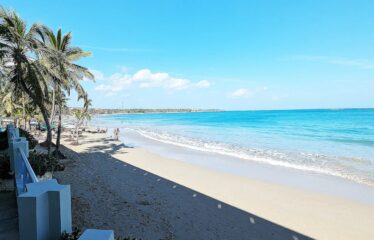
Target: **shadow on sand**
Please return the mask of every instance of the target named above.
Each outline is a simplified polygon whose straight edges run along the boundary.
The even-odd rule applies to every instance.
[[[72,196],[83,200],[89,203],[90,207],[84,215],[84,227],[95,228],[113,229],[117,236],[126,236],[139,237],[143,239],[225,239],[255,239],[300,240],[313,239],[309,237],[250,213],[237,208],[178,184],[119,160],[107,154],[111,154],[126,146],[113,144],[108,151],[108,146],[90,148],[83,153],[79,154],[69,149],[64,148],[64,152],[72,159],[78,159],[74,166],[66,169],[70,173],[66,176],[57,176],[60,182],[72,185]],[[75,220],[81,212],[77,210],[80,206],[74,206],[73,200],[73,215]],[[82,179],[72,179],[73,174],[82,174]],[[75,225],[80,225],[76,219]]]

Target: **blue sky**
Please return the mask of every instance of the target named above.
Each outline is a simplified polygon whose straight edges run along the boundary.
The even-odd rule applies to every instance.
[[[61,27],[63,32],[73,32],[73,44],[93,53],[93,56],[78,62],[94,71],[96,78],[96,83],[85,81],[84,85],[93,101],[94,107],[157,108],[185,108],[257,109],[334,108],[357,107],[373,107],[374,100],[374,1],[315,0],[273,1],[218,1],[198,0],[180,1],[176,0],[90,1],[57,0],[5,1],[1,5],[16,10],[28,23],[41,22],[55,29]],[[72,99],[70,106],[82,105]]]

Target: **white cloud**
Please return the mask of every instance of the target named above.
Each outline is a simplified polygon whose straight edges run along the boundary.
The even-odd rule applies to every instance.
[[[180,90],[188,88],[190,85],[190,81],[186,79],[173,79],[164,87],[171,89]]]
[[[103,75],[99,80],[101,80],[105,82],[95,87],[95,90],[104,92],[108,96],[112,96],[121,91],[127,88],[129,88],[132,83],[131,75],[125,74],[116,73],[112,75],[108,77],[107,77]]]
[[[95,90],[102,91],[110,91],[111,90],[111,86],[109,85],[101,84],[97,86],[96,85]]]
[[[140,82],[140,87],[148,88],[155,87],[162,87],[170,89],[180,90],[189,87],[190,83],[190,81],[186,79],[175,78],[170,76],[168,73],[162,73],[164,72],[157,73],[153,73],[148,69],[142,69],[135,73],[132,78],[134,82]]]
[[[136,86],[142,88],[161,88],[173,90],[181,90],[196,86],[200,88],[206,88],[210,86],[210,84],[207,80],[203,80],[197,83],[196,84],[187,79],[179,78],[174,77],[169,74],[165,72],[157,72],[153,73],[150,69],[145,68],[138,71],[133,74],[129,74],[123,71],[122,73],[116,73],[108,77],[101,75],[101,79],[110,81],[108,84],[100,84],[94,89],[98,91],[111,92],[118,92],[128,88],[131,86]]]
[[[234,98],[246,98],[250,96],[251,95],[249,90],[245,88],[241,88],[239,89],[238,89],[230,93],[229,92],[229,97]]]
[[[194,85],[198,88],[206,88],[210,87],[211,83],[207,80],[202,80],[198,82]]]

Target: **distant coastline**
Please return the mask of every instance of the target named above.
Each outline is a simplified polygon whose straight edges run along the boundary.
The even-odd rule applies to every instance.
[[[158,113],[178,113],[199,112],[222,112],[225,110],[217,109],[199,109],[187,108],[175,109],[171,108],[153,109],[143,109],[139,108],[129,109],[110,109],[96,108],[92,108],[88,111],[93,115],[103,115],[124,114],[137,114]],[[69,108],[69,111],[71,111],[78,108]]]
[[[89,113],[93,115],[107,115],[130,114],[146,114],[169,113],[179,113],[202,112],[225,112],[229,111],[236,112],[244,112],[248,111],[255,112],[281,111],[330,111],[353,110],[374,110],[374,108],[367,107],[359,108],[352,108],[349,107],[345,108],[318,108],[292,109],[294,108],[288,109],[248,109],[244,110],[242,109],[238,110],[234,109],[233,110],[215,109],[206,109],[184,108],[179,109],[175,108],[153,108],[155,109],[147,108],[133,108],[123,109],[101,108],[93,108],[89,109]],[[78,107],[69,107],[67,112],[64,113],[72,116],[71,112],[76,109],[82,109]]]

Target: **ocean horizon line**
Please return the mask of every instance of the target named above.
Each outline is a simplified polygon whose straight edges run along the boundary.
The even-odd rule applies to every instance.
[[[349,107],[345,108],[292,108],[286,109],[288,108],[282,109],[254,109],[232,110],[227,110],[223,109],[222,111],[240,112],[241,111],[280,111],[306,111],[311,110],[309,111],[314,111],[319,110],[317,111],[326,110],[365,110],[374,110],[374,107],[366,107],[358,108],[352,107]]]

